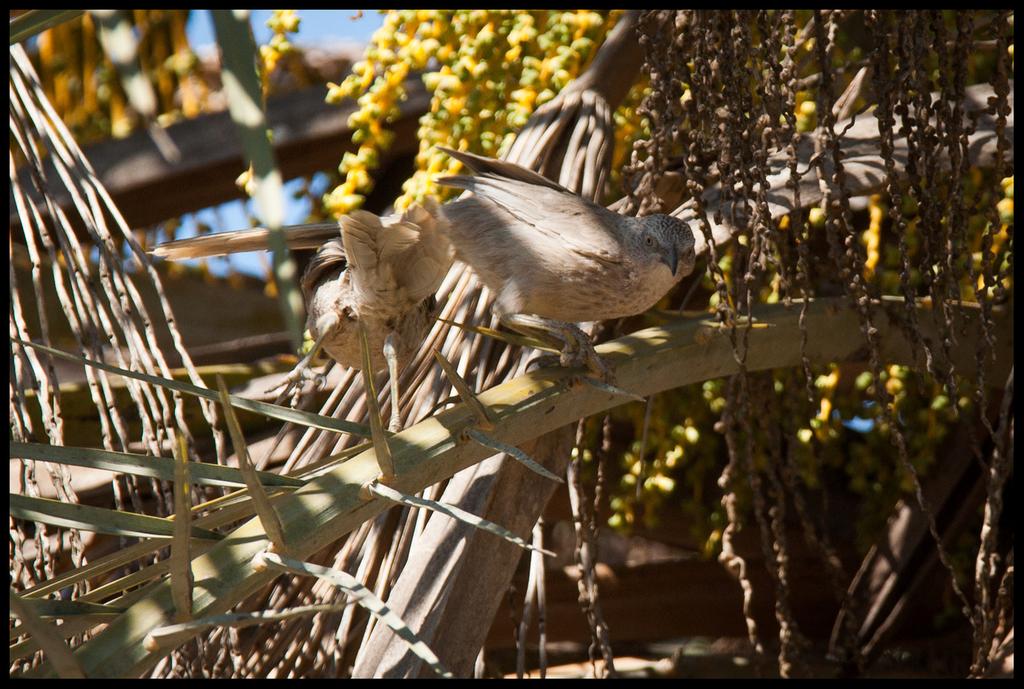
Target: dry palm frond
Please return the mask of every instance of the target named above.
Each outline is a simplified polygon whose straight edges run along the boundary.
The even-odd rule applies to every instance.
[[[11,48],[11,141],[10,178],[14,205],[23,233],[23,244],[12,241],[10,335],[15,338],[71,347],[98,361],[107,360],[126,368],[170,379],[172,373],[159,343],[167,339],[194,384],[203,384],[182,343],[159,278],[72,137],[50,105],[21,45]],[[180,395],[137,380],[128,380],[124,386],[138,415],[138,422],[124,415],[125,404],[116,397],[120,382],[112,382],[104,372],[88,368],[85,377],[101,436],[95,440],[108,450],[125,451],[137,447],[154,456],[169,455],[176,434],[191,439]],[[59,392],[61,381],[55,361],[17,344],[12,351],[10,402],[13,440],[24,442],[46,438],[51,445],[64,445],[63,413]],[[68,474],[57,465],[46,465],[61,501],[78,502]],[[15,171],[15,159],[24,159],[33,171],[33,188],[23,188]],[[164,515],[172,511],[168,484],[153,482]],[[18,564],[11,570],[21,585],[32,584],[33,568]],[[115,480],[114,491],[118,508],[141,510],[139,504],[125,505],[125,492]],[[157,294],[161,312],[150,313],[143,300],[143,291]],[[64,311],[57,313],[47,312],[45,295],[55,292]],[[75,531],[71,532],[73,562],[80,564],[83,547]],[[38,494],[33,468],[25,468],[28,485],[20,491]],[[217,428],[213,405],[204,401],[201,405],[208,424]],[[45,558],[44,529],[36,529],[37,554]],[[53,199],[67,193],[75,201],[65,212]],[[226,459],[222,431],[215,432],[219,460]],[[43,561],[38,569],[52,577],[52,562]],[[128,271],[122,256],[126,250],[134,267]],[[19,551],[27,535],[17,530]],[[32,418],[42,418],[43,428],[36,427]],[[134,502],[139,491],[127,490]],[[28,263],[30,271],[16,269]],[[58,341],[69,330],[70,338]]]

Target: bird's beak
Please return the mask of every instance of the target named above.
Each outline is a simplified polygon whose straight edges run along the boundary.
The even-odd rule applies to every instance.
[[[678,265],[678,253],[677,249],[673,244],[668,255],[663,256],[663,260],[670,269],[673,276],[676,276]]]

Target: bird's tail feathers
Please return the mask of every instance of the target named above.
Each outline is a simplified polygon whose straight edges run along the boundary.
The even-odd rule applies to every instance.
[[[265,250],[269,247],[269,239],[270,233],[268,229],[259,227],[250,229],[225,232],[173,241],[159,245],[151,250],[151,254],[173,260],[192,259],[250,251]],[[289,249],[306,249],[317,248],[330,239],[338,237],[339,233],[338,223],[331,222],[282,227]]]

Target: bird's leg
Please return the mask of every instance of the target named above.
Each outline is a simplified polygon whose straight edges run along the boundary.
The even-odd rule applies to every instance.
[[[317,323],[317,329],[320,334],[307,354],[301,359],[287,376],[277,385],[267,390],[268,394],[281,390],[274,403],[279,405],[296,386],[307,380],[316,380],[319,384],[323,376],[317,373],[312,373],[310,365],[321,349],[324,341],[337,325],[339,321],[337,314],[332,312],[324,315]]]
[[[574,324],[529,314],[503,314],[498,318],[508,327],[519,332],[530,335],[539,334],[557,340],[562,346],[559,362],[562,367],[585,365],[591,373],[610,385],[614,385],[614,377],[611,371],[597,354],[586,333]]]
[[[391,331],[385,338],[383,348],[383,353],[387,363],[390,383],[391,411],[389,422],[389,431],[397,433],[400,429],[398,383],[398,363],[397,350],[395,345],[396,331]]]

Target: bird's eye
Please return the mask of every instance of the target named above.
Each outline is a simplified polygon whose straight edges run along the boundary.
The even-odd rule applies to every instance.
[[[653,237],[649,235],[645,237],[645,242],[646,246],[650,247],[654,247],[655,242]]]

